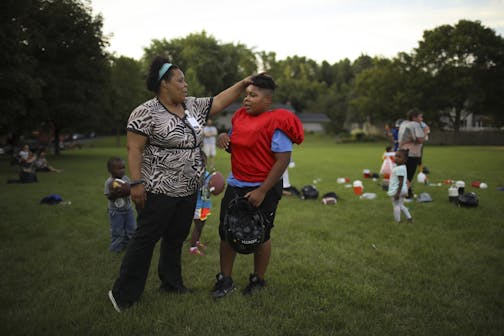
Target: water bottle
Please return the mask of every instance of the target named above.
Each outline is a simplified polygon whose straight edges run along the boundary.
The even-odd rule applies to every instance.
[[[448,189],[448,191],[449,201],[455,203],[458,201],[459,192],[457,187],[454,185]]]
[[[361,181],[359,180],[355,180],[353,183],[353,188],[354,194],[360,196],[363,192],[363,185]]]
[[[455,186],[456,186],[458,190],[458,194],[461,195],[464,193],[465,186],[465,182],[463,181],[457,181],[455,182]]]

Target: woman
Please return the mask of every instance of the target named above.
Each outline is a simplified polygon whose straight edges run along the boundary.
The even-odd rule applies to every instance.
[[[181,294],[189,291],[184,285],[181,273],[181,253],[182,245],[190,230],[196,202],[196,193],[203,180],[205,169],[200,148],[204,137],[203,127],[209,117],[219,112],[236,100],[250,82],[249,76],[215,96],[204,98],[187,97],[187,85],[182,70],[158,55],[152,62],[147,80],[147,88],[156,94],[155,98],[147,101],[138,107],[131,113],[127,127],[128,161],[131,179],[131,196],[138,210],[138,229],[128,247],[122,263],[119,276],[108,296],[117,312],[130,306],[138,300],[144,288],[155,244],[162,238],[158,272],[161,282],[161,290]]]
[[[398,134],[399,149],[404,149],[408,150],[408,157],[406,162],[408,189],[408,195],[406,198],[409,200],[413,199],[412,181],[422,156],[422,148],[425,138],[425,134],[420,124],[423,120],[423,114],[418,108],[410,109],[407,114],[408,120],[401,123]]]

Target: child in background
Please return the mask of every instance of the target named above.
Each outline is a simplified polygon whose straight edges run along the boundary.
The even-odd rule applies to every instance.
[[[392,169],[392,173],[390,179],[388,193],[392,200],[393,206],[393,213],[395,221],[399,223],[401,215],[401,211],[404,213],[409,223],[412,223],[412,217],[408,209],[404,205],[405,196],[408,194],[406,162],[408,157],[408,151],[403,149],[399,149],[395,155],[395,160],[396,166]]]
[[[398,119],[395,123],[394,127],[391,131],[393,144],[393,150],[394,152],[398,150],[399,146],[398,137],[399,132],[399,128],[401,124],[403,121],[403,119]]]
[[[117,157],[112,157],[107,161],[107,166],[110,176],[105,182],[105,188],[104,193],[108,200],[108,210],[110,221],[111,243],[109,250],[118,253],[125,249],[129,241],[136,230],[136,222],[131,204],[129,179],[125,174],[125,161]]]
[[[197,194],[197,201],[195,210],[194,215],[194,225],[190,240],[190,244],[189,253],[190,253],[196,256],[204,256],[204,252],[202,250],[206,249],[206,246],[200,242],[200,240],[203,228],[209,215],[211,215],[211,210],[212,204],[210,198],[210,192],[208,184],[209,184],[211,174],[207,171],[206,171],[203,185]],[[204,158],[205,164],[207,160]]]
[[[43,150],[40,150],[39,154],[34,163],[36,171],[45,172],[54,172],[59,173],[63,171],[62,169],[58,169],[51,166],[47,161],[45,149],[41,149]]]

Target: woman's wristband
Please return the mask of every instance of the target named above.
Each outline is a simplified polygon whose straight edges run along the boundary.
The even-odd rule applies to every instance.
[[[145,182],[145,180],[141,179],[137,179],[139,180],[134,180],[130,182],[130,186],[136,186],[134,185],[144,184]]]

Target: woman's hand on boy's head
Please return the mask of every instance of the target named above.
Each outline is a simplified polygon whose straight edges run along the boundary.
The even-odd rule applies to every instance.
[[[256,76],[262,75],[266,75],[267,73],[264,71],[263,71],[256,74],[250,75],[243,79],[242,81],[244,85],[245,88],[249,85],[253,83],[252,79]]]

